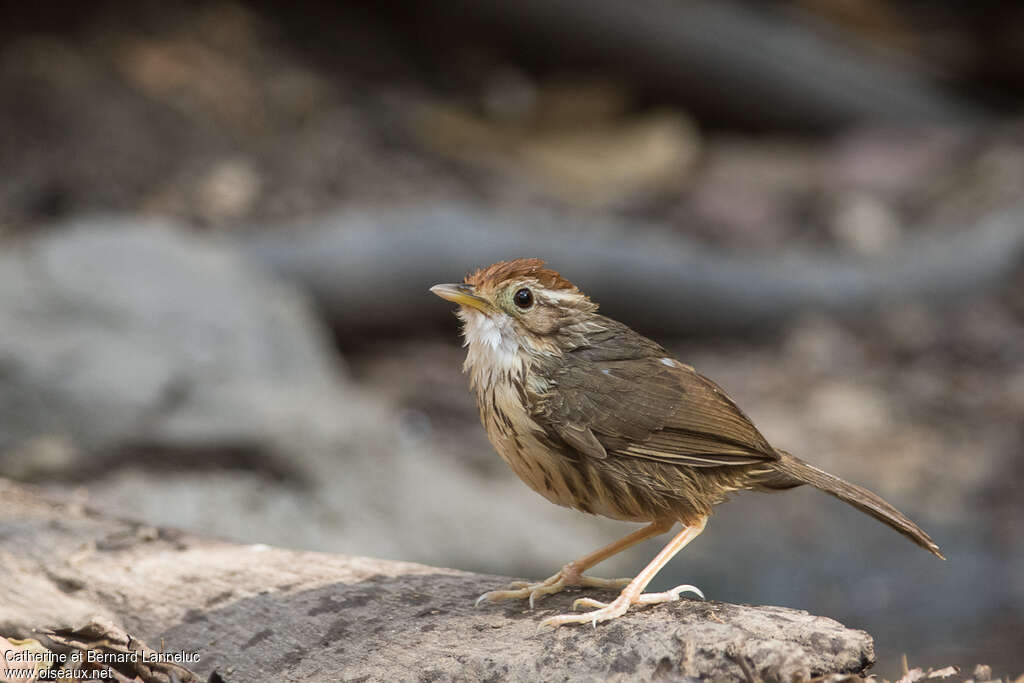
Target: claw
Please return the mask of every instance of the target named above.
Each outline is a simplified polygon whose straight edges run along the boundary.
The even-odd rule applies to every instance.
[[[706,599],[702,591],[695,586],[687,584],[678,586],[662,593],[647,593],[638,595],[634,604],[658,604],[663,602],[674,601],[678,600],[682,593],[692,593],[704,600]]]
[[[706,600],[706,597],[700,589],[693,585],[687,584],[673,588],[670,592],[674,593],[677,597],[682,593],[687,592],[695,594],[697,596],[702,600]]]

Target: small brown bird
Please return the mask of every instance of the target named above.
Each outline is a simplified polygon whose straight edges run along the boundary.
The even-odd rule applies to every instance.
[[[477,601],[521,598],[537,599],[570,586],[624,587],[616,600],[606,604],[584,597],[572,605],[598,608],[591,612],[552,617],[541,623],[551,626],[611,620],[625,613],[632,604],[651,604],[678,599],[681,592],[701,593],[693,586],[680,586],[664,593],[642,593],[651,580],[676,553],[701,533],[714,506],[739,490],[776,491],[809,484],[878,519],[942,559],[939,548],[923,530],[879,496],[818,469],[769,444],[743,412],[715,383],[673,358],[667,350],[624,325],[597,313],[597,305],[540,259],[516,259],[477,270],[461,284],[439,284],[431,288],[432,293],[458,304],[468,355],[464,365],[476,393],[481,420],[496,451],[527,485],[554,503],[586,512],[649,525],[566,565],[543,583],[514,583],[510,590],[488,591]],[[582,575],[592,566],[648,538],[667,532],[678,522],[684,527],[634,579],[606,580]]]

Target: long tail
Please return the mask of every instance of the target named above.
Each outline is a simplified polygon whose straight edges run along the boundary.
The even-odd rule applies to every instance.
[[[941,559],[945,559],[936,543],[918,526],[898,510],[874,493],[821,470],[784,451],[778,450],[780,459],[773,464],[773,469],[794,481],[776,480],[767,485],[772,488],[783,488],[801,483],[808,484],[841,500],[884,523]]]

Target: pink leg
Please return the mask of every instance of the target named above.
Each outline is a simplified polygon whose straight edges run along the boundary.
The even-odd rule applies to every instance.
[[[675,523],[671,521],[659,521],[637,530],[615,542],[567,564],[558,573],[539,583],[516,582],[511,585],[510,590],[498,590],[485,593],[476,600],[478,605],[484,601],[496,601],[528,598],[532,609],[536,599],[559,592],[568,587],[577,586],[608,588],[620,588],[629,584],[631,579],[606,579],[584,576],[582,572],[648,538],[667,532]]]
[[[597,622],[611,620],[624,614],[632,604],[653,604],[677,600],[682,592],[693,592],[703,598],[703,594],[696,587],[688,585],[679,586],[663,593],[644,594],[643,590],[657,574],[678,552],[703,531],[707,520],[705,516],[697,524],[686,527],[669,542],[647,566],[625,587],[617,598],[610,603],[604,603],[588,598],[582,598],[575,601],[573,607],[581,606],[596,607],[594,611],[583,614],[571,614],[552,617],[544,620],[540,625],[554,627],[571,623],[591,623],[596,627]]]

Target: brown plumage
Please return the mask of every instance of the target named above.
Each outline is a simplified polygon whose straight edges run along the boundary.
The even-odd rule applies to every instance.
[[[436,285],[431,291],[458,304],[468,351],[465,367],[477,396],[481,420],[495,449],[525,483],[556,504],[617,519],[648,522],[649,526],[564,567],[547,581],[484,594],[480,600],[529,597],[530,601],[572,585],[599,586],[626,585],[618,599],[606,605],[586,598],[576,602],[600,608],[584,615],[565,615],[544,621],[549,625],[610,619],[622,615],[630,605],[676,599],[689,585],[661,594],[642,594],[647,584],[672,555],[700,533],[712,508],[737,490],[778,491],[807,483],[864,511],[941,558],[938,547],[923,530],[875,494],[822,471],[769,444],[738,406],[713,382],[675,359],[661,346],[616,321],[598,314],[596,305],[573,285],[538,259],[516,259],[481,268],[457,285]],[[584,570],[645,538],[665,532],[678,521],[685,527],[635,579],[610,581],[583,576]]]

